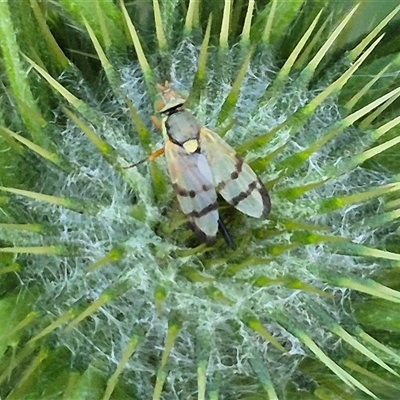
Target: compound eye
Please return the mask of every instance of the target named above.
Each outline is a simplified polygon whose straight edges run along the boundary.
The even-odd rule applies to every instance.
[[[166,105],[163,99],[161,98],[157,100],[154,104],[154,108],[157,112],[161,112],[165,106]]]

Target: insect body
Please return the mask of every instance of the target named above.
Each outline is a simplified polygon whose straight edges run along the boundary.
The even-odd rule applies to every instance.
[[[157,86],[161,93],[163,105],[159,112],[164,115],[162,127],[165,144],[165,154],[169,175],[181,209],[188,218],[193,231],[199,240],[206,243],[213,243],[220,227],[228,244],[232,244],[228,234],[219,216],[217,206],[217,191],[230,204],[240,211],[250,216],[260,218],[266,216],[270,210],[270,199],[267,191],[260,180],[251,168],[236,154],[235,150],[214,132],[202,126],[189,111],[185,110],[184,105],[186,99],[172,90],[167,83]]]

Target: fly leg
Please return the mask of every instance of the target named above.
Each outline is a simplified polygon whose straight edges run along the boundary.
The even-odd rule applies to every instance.
[[[147,161],[148,162],[154,161],[155,159],[163,154],[164,154],[164,147],[163,147],[150,154],[147,158],[126,167],[124,167],[124,169],[128,169],[134,167],[135,167]],[[153,116],[150,117],[150,118],[153,124],[157,129],[162,130],[162,122],[157,117]]]
[[[163,154],[164,154],[164,147],[163,147],[150,154],[147,158],[140,161],[131,165],[124,167],[124,169],[129,169],[137,166],[147,161],[148,162],[154,161],[155,159]]]

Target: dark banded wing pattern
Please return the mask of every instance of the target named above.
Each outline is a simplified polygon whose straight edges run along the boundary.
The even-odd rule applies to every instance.
[[[256,218],[265,217],[270,211],[271,206],[268,192],[256,174],[244,160],[238,156],[233,148],[229,145],[214,132],[206,128],[202,127],[200,131],[200,143],[201,153],[204,154],[210,167],[216,189],[227,202],[243,213]]]
[[[188,217],[192,229],[199,240],[206,243],[213,243],[216,238],[219,217],[217,207],[217,195],[214,187],[212,175],[208,162],[204,155],[200,153],[189,153],[182,147],[167,140],[165,144],[165,155],[167,163],[169,175],[182,212]]]
[[[236,154],[235,150],[215,133],[199,124],[190,111],[185,109],[185,98],[177,93],[166,82],[162,85],[157,85],[161,95],[163,105],[159,109],[164,116],[162,125],[162,129],[165,142],[165,155],[171,181],[182,211],[188,218],[194,232],[200,241],[213,244],[219,227],[228,245],[232,246],[233,242],[219,216],[217,208],[217,192],[221,194],[224,199],[240,211],[250,216],[258,218],[265,217],[270,211],[271,204],[267,190],[253,170]]]

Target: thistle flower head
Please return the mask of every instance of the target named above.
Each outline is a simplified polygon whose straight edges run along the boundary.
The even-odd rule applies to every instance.
[[[182,13],[177,2],[154,3],[151,13],[147,3],[96,6],[94,15],[83,3],[39,4],[32,0],[29,21],[45,42],[29,50],[12,38],[1,41],[9,86],[7,108],[16,107],[0,126],[3,150],[12,156],[3,170],[23,170],[24,174],[2,178],[0,200],[3,209],[0,232],[3,269],[8,285],[2,303],[9,322],[1,333],[5,347],[0,384],[1,398],[59,398],[82,398],[89,388],[103,398],[211,398],[299,398],[299,393],[342,393],[359,398],[390,398],[393,389],[380,385],[382,379],[395,379],[400,358],[382,334],[370,335],[361,323],[367,320],[364,298],[374,312],[400,303],[400,293],[372,277],[399,259],[398,249],[388,249],[398,215],[399,177],[387,170],[366,168],[368,162],[400,142],[396,133],[390,141],[382,138],[395,130],[400,119],[389,110],[400,93],[400,88],[382,81],[393,65],[389,63],[367,80],[359,72],[374,67],[374,53],[382,38],[381,33],[397,10],[345,53],[339,41],[355,18],[356,7],[333,18],[322,10],[306,12],[296,3],[262,5],[250,0],[244,9],[226,0],[224,8],[190,0]],[[197,243],[176,203],[163,158],[129,168],[163,146],[162,138],[150,121],[152,114],[165,111],[166,104],[180,106],[185,102],[200,123],[214,130],[238,151],[254,169],[270,192],[273,210],[267,219],[248,218],[221,201],[218,208],[237,246],[228,250],[221,236],[212,247]],[[57,33],[68,31],[77,54],[67,57],[46,23],[46,15],[61,18]],[[288,29],[301,17],[308,21],[288,48],[283,47],[292,36]],[[0,5],[0,21],[13,14],[11,4]],[[15,16],[12,27],[0,22],[0,28],[27,31]],[[93,65],[88,56],[80,60],[79,53],[88,52],[102,65]],[[153,105],[160,89],[163,102]],[[78,49],[76,39],[87,41],[84,47]],[[168,91],[164,82],[169,81],[174,92]]]

